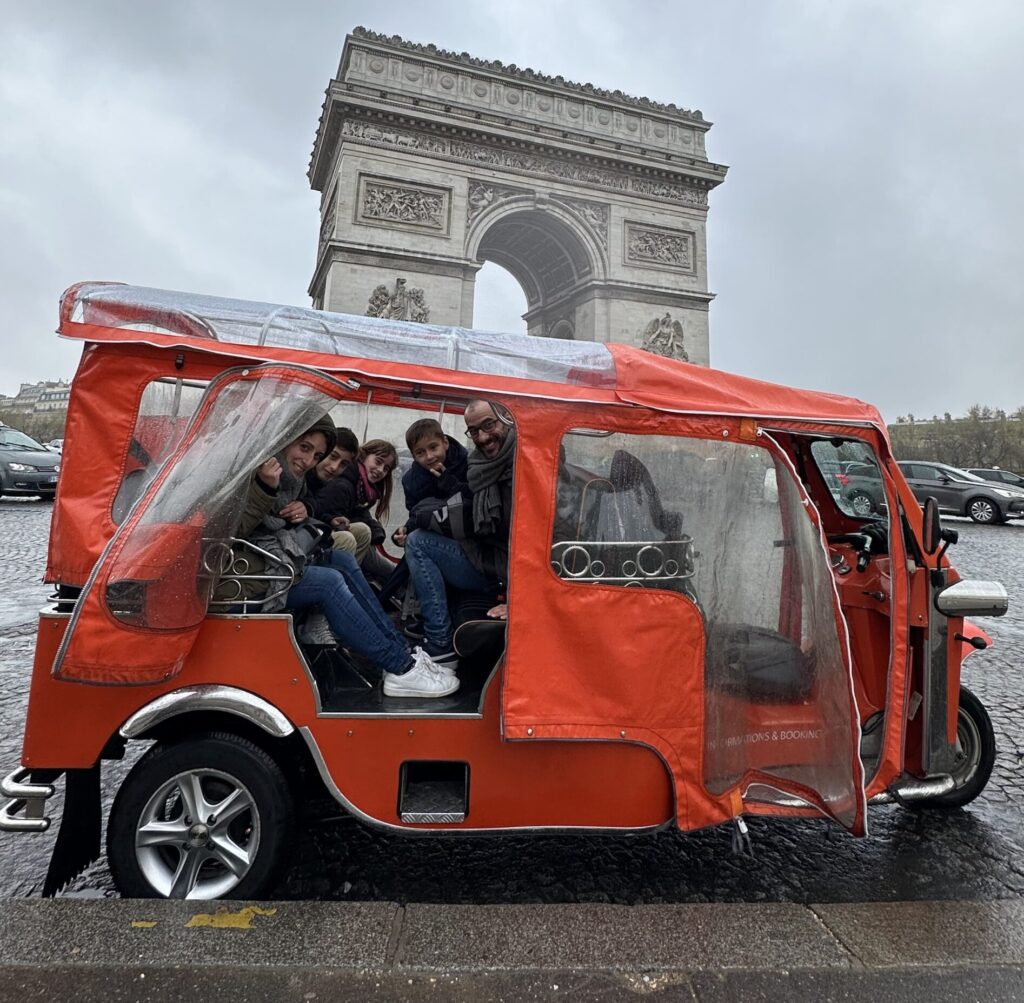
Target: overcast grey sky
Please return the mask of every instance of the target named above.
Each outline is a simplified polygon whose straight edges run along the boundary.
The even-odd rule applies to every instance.
[[[726,182],[712,194],[708,230],[712,365],[755,377],[858,396],[878,404],[886,416],[960,412],[975,401],[1009,409],[1024,405],[1024,57],[1024,6],[1014,1],[740,0],[615,3],[610,0],[447,3],[270,2],[0,2],[0,392],[13,393],[21,381],[72,376],[80,349],[53,336],[59,293],[76,280],[103,279],[305,305],[318,234],[318,200],[305,175],[325,86],[336,70],[345,34],[357,25],[702,111],[715,124],[708,136],[709,159],[731,166]],[[525,301],[510,279],[479,282],[478,325],[519,330]]]

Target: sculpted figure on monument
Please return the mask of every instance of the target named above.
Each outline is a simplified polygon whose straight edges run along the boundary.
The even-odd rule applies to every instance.
[[[688,353],[684,349],[682,324],[677,320],[672,320],[670,312],[666,312],[663,317],[652,320],[644,330],[642,348],[652,353],[683,361],[689,361]]]
[[[374,290],[369,301],[366,315],[385,319],[402,320],[425,323],[429,320],[429,309],[425,303],[423,290],[418,288],[408,288],[406,279],[398,277],[393,292],[384,284],[378,285]]]

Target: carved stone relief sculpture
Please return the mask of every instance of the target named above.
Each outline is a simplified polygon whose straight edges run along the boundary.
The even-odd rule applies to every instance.
[[[371,295],[366,312],[367,316],[426,323],[429,319],[429,309],[426,305],[422,289],[408,287],[406,278],[398,277],[394,289],[390,291],[386,284],[379,284]]]
[[[375,124],[349,118],[344,121],[341,131],[343,137],[364,142],[391,145],[432,153],[466,162],[490,166],[519,173],[556,179],[573,184],[584,184],[619,192],[631,191],[654,197],[702,207],[707,205],[707,191],[684,185],[631,177],[619,172],[532,153],[452,139],[441,139],[419,131]]]
[[[677,320],[673,320],[670,313],[666,312],[662,317],[653,319],[643,330],[641,347],[652,353],[682,361],[689,361],[688,355],[684,348],[682,324]]]
[[[607,205],[581,200],[565,199],[563,203],[589,224],[599,238],[603,249],[607,251],[608,241],[609,210]]]
[[[401,185],[378,179],[360,177],[359,221],[437,231],[447,234],[449,226],[449,194],[448,190]]]
[[[529,191],[470,180],[469,184],[467,208],[467,223],[471,223],[481,212],[493,205],[507,198],[530,194]]]
[[[322,253],[326,245],[334,233],[336,212],[336,192],[332,191],[331,196],[328,202],[323,218],[319,235],[318,254]]]
[[[674,268],[690,271],[694,271],[693,247],[694,235],[686,231],[677,231],[626,224],[625,232],[625,258],[628,263]]]

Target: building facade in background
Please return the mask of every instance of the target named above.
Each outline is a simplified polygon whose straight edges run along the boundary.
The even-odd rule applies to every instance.
[[[39,414],[66,413],[70,394],[70,384],[65,381],[41,381],[34,384],[22,383],[17,395],[13,396],[0,395],[0,413],[13,416]]]
[[[631,343],[664,355],[709,364],[706,228],[709,192],[724,180],[726,168],[708,161],[704,141],[710,125],[700,113],[600,89],[356,28],[345,42],[337,75],[328,86],[309,168],[310,185],[321,194],[321,225],[317,263],[309,291],[318,309],[472,327],[476,273],[485,261],[501,265],[518,280],[527,298],[526,324],[531,335]]]

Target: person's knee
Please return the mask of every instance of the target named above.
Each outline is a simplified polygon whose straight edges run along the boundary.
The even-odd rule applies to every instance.
[[[351,523],[348,531],[353,537],[355,544],[354,550],[357,560],[361,559],[369,549],[372,541],[372,532],[369,526],[364,523]]]
[[[358,563],[353,553],[346,550],[334,550],[330,552],[330,567],[339,573],[351,573],[358,570]]]
[[[358,545],[354,534],[346,530],[340,530],[332,533],[333,546],[335,550],[341,552],[354,553]]]
[[[422,546],[427,532],[417,529],[412,532],[406,539],[405,551],[407,556],[411,553],[414,556],[419,556],[422,552]]]

